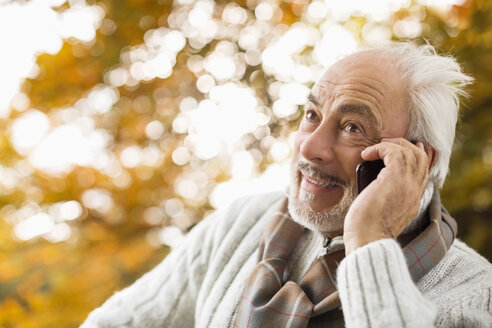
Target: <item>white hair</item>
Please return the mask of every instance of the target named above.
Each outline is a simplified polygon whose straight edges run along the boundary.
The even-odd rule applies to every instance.
[[[465,87],[472,82],[473,78],[463,73],[455,58],[437,54],[435,49],[429,44],[418,46],[410,42],[398,43],[394,42],[379,48],[382,52],[381,59],[396,60],[396,64],[403,74],[403,78],[407,84],[410,101],[409,107],[410,113],[410,119],[407,139],[424,142],[434,148],[437,152],[437,158],[431,171],[429,181],[441,188],[449,171],[449,163],[455,136],[455,130],[459,115],[460,99],[468,96]]]

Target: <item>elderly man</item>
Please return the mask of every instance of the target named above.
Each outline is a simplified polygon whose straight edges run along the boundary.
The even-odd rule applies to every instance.
[[[189,235],[181,247],[175,250],[157,267],[128,288],[114,295],[100,308],[92,312],[82,327],[341,327],[465,327],[490,327],[492,323],[491,305],[492,269],[490,263],[456,238],[456,223],[441,205],[438,190],[445,180],[458,117],[459,99],[464,93],[463,87],[472,80],[462,73],[454,59],[437,55],[430,46],[419,47],[404,43],[359,52],[337,62],[322,77],[310,93],[304,116],[294,140],[291,183],[288,194],[276,193],[245,198],[203,220]],[[368,186],[358,194],[356,186],[356,167],[360,162],[382,160],[385,166]]]

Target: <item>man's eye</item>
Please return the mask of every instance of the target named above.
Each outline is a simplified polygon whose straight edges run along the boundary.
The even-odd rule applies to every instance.
[[[311,110],[307,110],[305,114],[305,116],[308,120],[313,121],[317,120],[318,118],[318,117],[315,111]]]
[[[346,125],[344,129],[346,132],[353,133],[361,133],[361,131],[357,125],[350,123]]]

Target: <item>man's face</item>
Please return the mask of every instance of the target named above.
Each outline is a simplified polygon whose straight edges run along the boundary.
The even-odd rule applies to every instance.
[[[381,138],[404,137],[407,133],[409,117],[407,109],[408,95],[405,82],[401,77],[400,71],[392,60],[382,62],[378,60],[380,52],[372,51],[364,51],[348,57],[336,63],[328,70],[314,87],[309,98],[302,121],[294,139],[294,150],[291,173],[291,183],[289,193],[289,210],[294,220],[313,230],[319,231],[330,236],[342,235],[343,221],[350,205],[356,196],[356,167],[362,160],[360,154],[364,148],[379,142]]]

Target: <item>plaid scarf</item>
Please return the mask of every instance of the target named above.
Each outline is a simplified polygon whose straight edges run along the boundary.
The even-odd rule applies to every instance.
[[[346,254],[343,248],[328,250],[326,254],[315,259],[299,284],[292,281],[286,281],[286,260],[293,250],[304,231],[303,227],[291,219],[287,209],[287,197],[281,201],[278,211],[272,217],[266,229],[259,248],[259,262],[249,277],[239,304],[238,313],[234,327],[241,328],[285,327],[320,327],[328,325],[332,327],[344,327],[343,314],[336,283],[336,269]],[[441,260],[451,245],[457,232],[456,222],[441,205],[439,193],[436,187],[428,211],[430,224],[414,239],[402,248],[413,280],[417,282]]]

